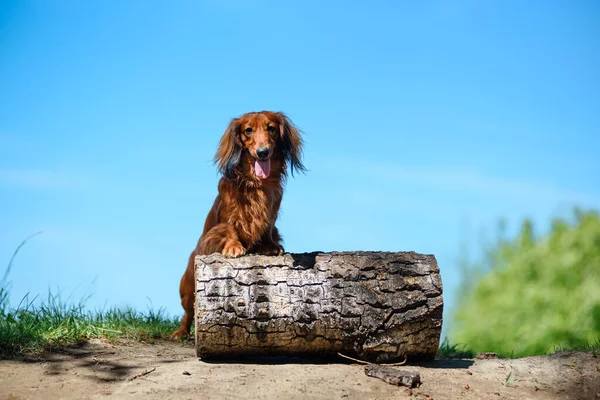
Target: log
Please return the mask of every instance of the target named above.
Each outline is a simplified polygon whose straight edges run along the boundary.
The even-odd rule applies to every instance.
[[[406,358],[410,360],[432,360],[439,346],[443,311],[442,284],[436,257],[412,252],[316,252],[275,256],[249,255],[233,259],[217,254],[197,256],[195,260],[196,288],[195,317],[197,356],[203,359],[236,358],[248,356],[330,356],[339,353],[371,362],[397,362]]]

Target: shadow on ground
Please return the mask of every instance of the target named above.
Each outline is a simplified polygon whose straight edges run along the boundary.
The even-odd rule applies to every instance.
[[[128,353],[123,357],[122,344],[114,344],[118,349],[107,349],[107,344],[99,345],[93,342],[72,346],[57,348],[34,357],[21,357],[3,360],[6,361],[37,365],[44,368],[44,375],[58,377],[75,374],[81,378],[99,382],[109,382],[124,381],[133,378],[147,367],[144,357]],[[170,354],[165,357],[161,356],[160,345],[151,344],[147,346],[156,346],[157,351],[153,358],[156,364],[168,364],[180,362]],[[188,344],[179,344],[184,353],[193,354],[193,347]]]

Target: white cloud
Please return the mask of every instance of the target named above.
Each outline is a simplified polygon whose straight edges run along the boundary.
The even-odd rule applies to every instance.
[[[395,167],[387,167],[383,172],[387,178],[400,182],[404,182],[422,185],[447,190],[457,191],[507,199],[522,200],[551,201],[569,201],[581,203],[600,203],[599,199],[587,193],[574,191],[543,182],[537,181],[496,177],[473,171],[448,168],[426,169],[415,169]]]
[[[80,186],[84,181],[81,177],[74,174],[49,170],[31,169],[2,169],[0,172],[0,185],[13,186],[19,187],[44,189],[51,188],[70,188]]]
[[[438,166],[429,168],[402,166],[390,163],[359,161],[345,162],[341,159],[330,159],[331,165],[345,165],[345,169],[352,168],[353,176],[361,176],[371,182],[376,181],[383,181],[386,185],[390,183],[405,184],[480,196],[486,196],[496,199],[533,202],[549,202],[554,203],[569,202],[584,205],[600,205],[600,197],[596,194],[572,190],[539,180],[531,180],[499,177],[472,170],[458,168],[450,166]]]

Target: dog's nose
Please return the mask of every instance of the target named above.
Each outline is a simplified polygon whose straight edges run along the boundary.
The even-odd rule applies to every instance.
[[[269,156],[270,151],[269,148],[264,147],[260,147],[256,152],[258,157],[262,159],[263,159]]]

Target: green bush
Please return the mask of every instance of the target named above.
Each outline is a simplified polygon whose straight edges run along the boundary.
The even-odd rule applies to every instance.
[[[597,212],[583,212],[576,210],[573,223],[558,218],[554,220],[549,234],[538,239],[534,236],[532,224],[526,220],[515,240],[499,239],[475,269],[469,272],[481,271],[482,264],[487,264],[486,273],[465,282],[461,289],[460,299],[452,321],[451,340],[473,352],[492,351],[502,356],[524,356],[550,353],[558,349],[596,346],[600,345],[600,218]]]

